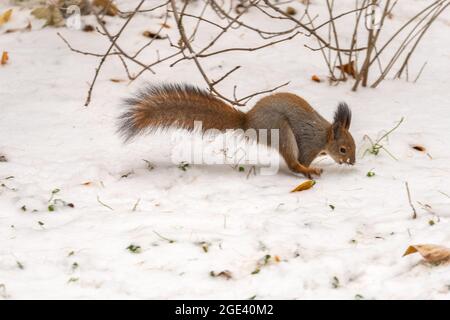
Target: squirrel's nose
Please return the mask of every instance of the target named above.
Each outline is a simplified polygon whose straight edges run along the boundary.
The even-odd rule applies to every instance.
[[[345,162],[350,165],[354,165],[355,161],[354,159],[348,158]]]

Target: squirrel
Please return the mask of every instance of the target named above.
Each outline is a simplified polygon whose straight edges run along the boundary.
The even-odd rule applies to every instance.
[[[140,134],[153,130],[175,127],[190,130],[194,130],[194,121],[202,121],[202,131],[210,129],[217,129],[223,131],[227,129],[265,129],[269,131],[273,129],[279,129],[279,152],[292,172],[302,174],[311,179],[312,175],[320,176],[322,169],[311,167],[311,163],[318,155],[327,154],[333,158],[336,163],[353,165],[355,161],[355,142],[349,131],[351,120],[351,111],[346,103],[340,103],[334,115],[334,122],[330,123],[311,107],[303,98],[291,93],[275,93],[260,99],[252,109],[246,113],[236,109],[210,93],[206,91],[190,85],[178,84],[163,84],[161,85],[149,85],[134,96],[123,101],[127,110],[119,117],[119,125],[118,132],[128,141]]]

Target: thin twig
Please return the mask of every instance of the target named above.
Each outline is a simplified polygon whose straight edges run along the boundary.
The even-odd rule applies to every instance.
[[[139,204],[141,200],[140,198],[139,198],[134,205],[132,209],[133,213],[134,212],[136,211]]]
[[[411,207],[413,211],[413,215],[412,218],[415,219],[417,218],[417,213],[415,208],[413,204],[412,203],[410,191],[409,187],[408,182],[405,182],[405,186],[407,191],[408,200]]]
[[[414,81],[412,82],[415,83],[416,83],[420,77],[423,71],[427,64],[427,62],[425,62],[422,66]]]
[[[157,236],[163,240],[168,241],[166,242],[172,243],[176,242],[176,241],[165,237],[161,235],[157,232],[153,230],[153,231]]]
[[[95,69],[95,73],[92,81],[89,88],[87,97],[84,106],[86,107],[90,104],[92,92],[100,71],[106,59],[115,45],[117,40],[130,22],[136,13],[146,0],[141,0],[140,2],[134,11],[127,19],[117,34],[114,38],[106,52],[101,59],[99,64],[97,68]],[[100,19],[96,13],[96,16],[98,20]],[[99,26],[103,26],[102,22]]]
[[[114,211],[114,209],[108,205],[104,203],[100,200],[99,196],[97,194],[97,201],[103,206],[113,211]]]

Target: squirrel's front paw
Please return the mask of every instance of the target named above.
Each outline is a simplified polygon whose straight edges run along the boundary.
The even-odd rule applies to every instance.
[[[312,179],[312,175],[320,176],[322,174],[323,170],[323,169],[318,168],[310,167],[306,173],[306,176],[310,179]]]

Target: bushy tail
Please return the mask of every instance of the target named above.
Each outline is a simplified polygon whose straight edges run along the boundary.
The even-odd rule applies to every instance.
[[[235,109],[216,97],[205,91],[195,87],[187,85],[165,84],[157,86],[148,86],[133,97],[125,100],[125,105],[127,109],[119,118],[119,125],[118,132],[128,141],[137,135],[157,129],[163,129],[171,127],[191,130],[194,129],[194,121],[201,121],[203,131],[214,128],[219,130],[245,128],[245,113]]]

